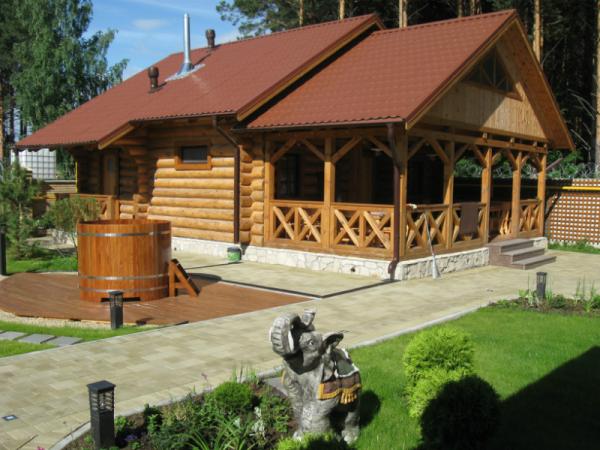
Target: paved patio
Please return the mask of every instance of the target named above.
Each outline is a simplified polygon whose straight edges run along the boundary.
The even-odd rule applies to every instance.
[[[494,300],[512,297],[529,283],[533,288],[535,273],[492,266],[444,276],[438,280],[425,279],[380,285],[327,298],[276,308],[72,346],[0,359],[0,416],[14,414],[19,418],[11,422],[0,421],[0,449],[13,449],[25,444],[24,449],[48,448],[88,420],[86,383],[106,379],[116,384],[117,415],[139,408],[146,403],[158,403],[184,395],[192,389],[198,391],[231,378],[232,370],[243,367],[265,372],[280,364],[267,341],[267,330],[275,317],[285,311],[300,311],[306,307],[317,308],[317,327],[322,330],[343,330],[346,334],[344,345],[352,346],[375,341],[468,311]],[[371,283],[375,280],[319,273],[302,274],[298,269],[244,264],[230,266],[203,267],[226,280],[257,280],[272,287],[298,288],[324,293],[347,291]],[[561,252],[557,262],[544,268],[549,274],[553,292],[572,295],[581,279],[600,287],[600,256]],[[189,267],[188,260],[182,257],[184,264]]]

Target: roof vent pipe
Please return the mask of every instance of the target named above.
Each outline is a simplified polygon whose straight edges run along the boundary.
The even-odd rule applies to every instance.
[[[207,41],[207,44],[210,49],[213,49],[215,46],[215,38],[216,34],[214,29],[207,29],[205,33]]]
[[[159,87],[158,81],[159,75],[159,71],[158,67],[154,66],[151,66],[148,70],[148,75],[150,82],[150,91],[152,92],[158,89]]]
[[[191,49],[190,40],[190,25],[189,14],[185,13],[183,18],[184,30],[184,59],[177,76],[183,75],[192,70],[194,66],[191,62],[190,55],[190,47]]]

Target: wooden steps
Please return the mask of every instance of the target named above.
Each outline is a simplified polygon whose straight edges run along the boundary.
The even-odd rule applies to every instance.
[[[524,270],[532,269],[545,264],[556,261],[556,256],[547,255],[544,248],[534,247],[533,241],[528,239],[514,239],[495,242],[488,245],[490,253],[490,265],[509,267]]]

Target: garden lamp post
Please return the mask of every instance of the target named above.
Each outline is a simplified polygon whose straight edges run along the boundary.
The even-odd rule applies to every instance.
[[[115,385],[105,380],[103,380],[87,385],[89,394],[91,432],[96,450],[113,447],[115,441],[114,418],[114,393]]]
[[[110,309],[111,329],[117,329],[122,327],[123,323],[123,291],[110,291],[109,294],[110,305]]]
[[[538,300],[545,300],[546,296],[547,274],[546,272],[537,272],[536,277],[536,292]]]

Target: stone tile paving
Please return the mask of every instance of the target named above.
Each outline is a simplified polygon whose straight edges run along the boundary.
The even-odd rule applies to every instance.
[[[117,415],[142,408],[145,403],[155,404],[185,395],[191,389],[199,391],[229,379],[233,369],[251,368],[259,372],[273,369],[280,363],[267,341],[267,331],[275,317],[284,312],[301,310],[308,307],[317,308],[317,326],[323,330],[345,330],[345,346],[354,346],[403,332],[468,311],[494,300],[514,297],[518,290],[534,284],[536,270],[522,271],[506,268],[487,267],[449,275],[437,280],[428,279],[393,283],[335,297],[174,327],[144,332],[57,349],[0,359],[0,416],[15,414],[20,418],[12,422],[0,422],[0,448],[13,449],[32,439],[23,449],[48,448],[89,420],[86,384],[103,379],[116,383]],[[557,262],[543,267],[549,274],[550,286],[554,292],[573,295],[579,280],[600,283],[600,256],[561,252]],[[289,269],[289,276],[281,276],[278,282],[287,287],[296,269]],[[343,283],[333,274],[327,274],[332,283],[343,287]],[[312,284],[313,278],[308,275],[306,283]],[[274,274],[269,282],[277,282]]]
[[[26,334],[27,333],[18,332],[6,331],[8,332],[4,332],[0,333],[0,340],[8,340],[12,341],[20,338]]]
[[[375,278],[343,274],[333,274],[329,272],[321,272],[279,265],[254,263],[253,262],[227,263],[226,259],[183,252],[174,252],[174,257],[179,260],[189,274],[202,274],[217,277],[223,280],[241,284],[269,288],[281,289],[300,293],[304,295],[322,297],[346,291],[382,284],[381,280]]]
[[[52,342],[47,342],[55,338],[55,336],[53,335],[39,334],[30,334],[30,335],[23,337],[18,340],[19,342],[30,343],[35,344],[50,343]]]

